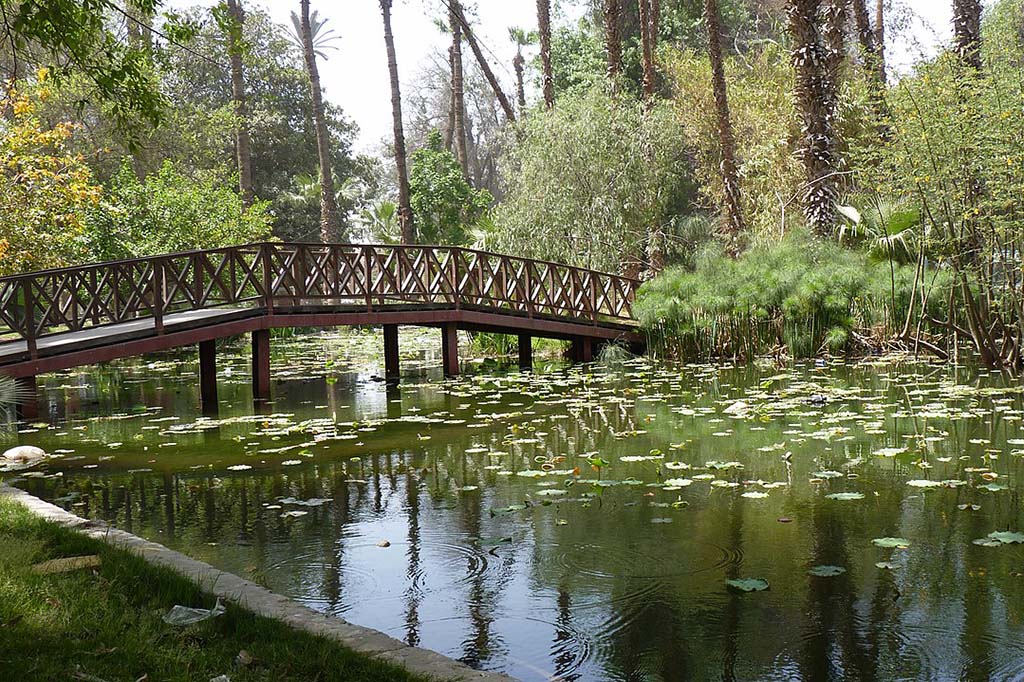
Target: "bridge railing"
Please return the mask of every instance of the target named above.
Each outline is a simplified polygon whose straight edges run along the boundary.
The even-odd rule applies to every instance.
[[[36,340],[47,335],[151,318],[158,334],[163,332],[163,318],[176,313],[217,308],[262,308],[268,310],[327,307],[376,311],[401,305],[484,309],[531,317],[555,317],[590,323],[630,323],[637,280],[560,264],[456,247],[408,245],[366,245],[283,243],[267,242],[41,271],[0,278],[0,338],[25,340],[34,354]]]

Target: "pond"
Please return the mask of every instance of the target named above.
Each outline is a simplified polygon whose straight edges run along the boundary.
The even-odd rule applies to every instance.
[[[404,379],[398,391],[382,384],[380,333],[326,334],[275,340],[275,403],[257,413],[249,401],[247,349],[240,345],[220,351],[220,418],[200,417],[195,355],[167,355],[47,376],[42,423],[4,431],[1,445],[34,444],[56,455],[35,468],[4,474],[15,484],[84,516],[99,518],[251,579],[317,609],[488,670],[501,670],[523,680],[1004,680],[1024,677],[1024,540],[1020,492],[1024,446],[1022,386],[997,374],[911,362],[681,365],[635,359],[615,366],[540,364],[532,374],[476,362],[461,379],[442,381],[435,337],[402,332]]]

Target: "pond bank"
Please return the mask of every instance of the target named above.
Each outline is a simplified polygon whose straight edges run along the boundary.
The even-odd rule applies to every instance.
[[[0,536],[3,540],[0,565],[6,565],[1,585],[0,626],[7,632],[0,650],[0,662],[19,679],[47,679],[64,674],[83,681],[152,674],[159,679],[211,679],[223,674],[234,680],[342,679],[352,681],[478,680],[482,682],[512,682],[506,675],[478,671],[426,649],[409,646],[382,633],[318,613],[261,586],[159,545],[99,522],[82,519],[25,492],[0,484]],[[102,564],[95,578],[80,571],[55,577],[30,575],[28,564],[53,556],[99,554]],[[228,602],[228,611],[217,619],[181,630],[161,623],[160,616],[175,603],[208,607],[215,598]],[[101,592],[110,592],[111,599],[98,606],[96,600]],[[47,642],[76,642],[63,647],[48,647]],[[95,649],[75,653],[80,646]],[[63,626],[68,632],[49,631]]]

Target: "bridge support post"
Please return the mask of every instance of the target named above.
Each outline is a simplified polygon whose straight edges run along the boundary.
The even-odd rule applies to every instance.
[[[459,372],[458,341],[458,329],[456,323],[443,323],[441,328],[442,330],[442,349],[443,373],[446,378],[458,376]]]
[[[252,351],[252,382],[253,400],[258,403],[269,401],[271,396],[270,349],[270,332],[266,329],[252,331],[251,343]]]
[[[384,350],[385,378],[387,382],[398,382],[400,375],[398,325],[394,324],[384,324],[383,328]]]
[[[203,414],[207,416],[217,416],[218,410],[216,360],[216,340],[208,340],[199,343],[200,376],[200,395]]]
[[[20,377],[15,379],[16,391],[18,400],[16,404],[16,419],[20,421],[31,421],[39,419],[39,405],[37,380],[35,376],[29,376],[27,377]]]
[[[528,334],[518,334],[518,366],[521,371],[528,371],[532,370],[533,363],[532,348],[532,336]]]
[[[592,361],[593,357],[593,343],[591,338],[587,337],[573,337],[571,343],[570,358],[573,363],[588,363]]]

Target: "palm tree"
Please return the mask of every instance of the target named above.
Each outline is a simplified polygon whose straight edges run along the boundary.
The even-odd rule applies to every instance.
[[[379,0],[384,24],[384,32],[390,79],[394,135],[394,149],[399,191],[399,223],[402,242],[408,244],[414,243],[415,239],[413,216],[411,208],[405,143],[402,116],[400,87],[391,21],[392,0]]]
[[[792,40],[791,57],[796,71],[795,98],[802,125],[802,138],[799,153],[804,166],[806,179],[802,199],[804,213],[809,226],[819,234],[825,234],[833,227],[837,194],[834,170],[834,132],[833,128],[834,102],[830,97],[829,74],[825,71],[829,60],[828,49],[823,42],[819,27],[821,0],[788,0],[787,12]]]
[[[606,56],[607,62],[607,77],[614,83],[622,69],[622,50],[620,29],[621,15],[621,9],[620,0],[604,0],[603,11]]]
[[[341,239],[330,152],[330,140],[328,132],[316,59],[318,55],[325,58],[326,49],[334,47],[330,44],[335,37],[323,31],[326,21],[315,14],[310,16],[310,0],[300,0],[300,8],[301,16],[291,13],[292,23],[301,42],[311,93],[320,175],[320,234],[322,243],[329,243]]]
[[[721,41],[721,23],[717,0],[704,0],[704,18],[708,28],[709,53],[712,70],[712,80],[716,109],[719,139],[721,150],[721,169],[724,188],[728,229],[726,231],[727,243],[726,250],[733,258],[739,253],[739,240],[745,229],[742,215],[734,133],[729,110]]]
[[[881,47],[876,40],[876,32],[872,29],[869,19],[865,0],[852,0],[852,7],[864,68],[868,76],[869,86],[868,96],[878,122],[878,128],[883,138],[888,138],[890,130],[886,122],[889,113],[885,95],[885,77]]]
[[[554,104],[554,95],[551,56],[551,34],[550,11],[550,0],[537,0],[538,27],[540,44],[540,54],[542,63],[543,95],[546,108],[551,109]]]
[[[536,33],[532,32],[528,32],[521,28],[514,27],[510,27],[509,30],[510,39],[516,44],[517,50],[516,56],[513,60],[513,65],[516,75],[517,101],[521,116],[525,114],[526,104],[524,82],[524,72],[525,60],[522,54],[522,47],[536,42]]]
[[[455,148],[458,161],[465,178],[469,179],[467,143],[465,124],[465,105],[463,67],[461,50],[462,36],[462,26],[457,15],[458,0],[450,0],[449,11],[449,29],[452,35],[452,42],[449,52],[451,75],[451,108]]]
[[[953,0],[953,14],[954,40],[957,52],[963,62],[968,66],[980,70],[982,66],[981,57],[981,7],[980,0]]]
[[[234,103],[237,163],[239,175],[239,189],[245,207],[252,205],[254,197],[248,113],[242,60],[244,13],[240,0],[226,0],[227,16],[226,29],[230,62],[232,90],[232,99]]]
[[[642,50],[643,76],[642,82],[644,95],[650,101],[654,94],[655,84],[654,58],[657,36],[655,32],[659,21],[655,14],[658,9],[657,3],[652,0],[639,0],[639,11],[641,46]]]
[[[879,68],[883,85],[886,83],[885,54],[885,26],[884,22],[885,14],[885,0],[876,0],[875,17],[875,42],[878,52]]]

